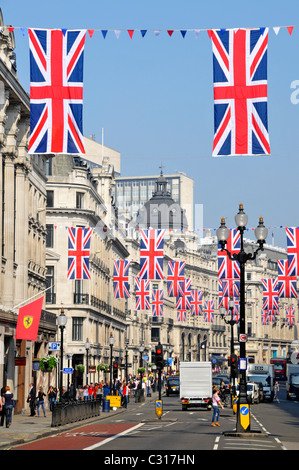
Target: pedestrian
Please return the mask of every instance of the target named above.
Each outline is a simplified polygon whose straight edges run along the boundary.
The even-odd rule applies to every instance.
[[[129,395],[129,388],[126,382],[123,382],[122,392],[123,396],[123,403],[125,408],[127,408]]]
[[[10,387],[8,386],[5,387],[5,392],[3,396],[4,400],[5,415],[6,421],[6,428],[9,428],[12,421],[13,400],[13,393],[10,392]]]
[[[274,391],[274,398],[277,399],[277,394],[279,391],[279,385],[277,381],[275,382]]]
[[[44,397],[46,397],[46,395],[43,390],[43,387],[40,387],[39,390],[37,398],[38,398],[37,410],[37,414],[39,417],[39,408],[41,405],[44,415],[44,417],[46,417],[46,413],[44,403]]]
[[[30,416],[35,416],[35,409],[36,405],[35,403],[36,395],[36,391],[35,387],[33,383],[30,383],[30,387],[29,394],[27,400],[28,404],[29,402],[30,412]]]
[[[48,392],[47,392],[49,403],[50,412],[51,411],[53,411],[55,400],[56,402],[56,394],[54,389],[53,386],[50,386]]]
[[[5,400],[3,396],[5,392],[5,387],[3,387],[1,388],[0,403],[0,416],[1,414],[0,426],[2,426],[4,425],[5,413]]]
[[[85,401],[87,401],[89,398],[89,394],[88,385],[85,385],[84,387],[84,391],[83,396]]]
[[[211,426],[220,426],[219,422],[219,418],[220,412],[219,407],[220,405],[222,409],[224,409],[219,396],[219,389],[216,389],[213,394],[212,403],[213,413]]]

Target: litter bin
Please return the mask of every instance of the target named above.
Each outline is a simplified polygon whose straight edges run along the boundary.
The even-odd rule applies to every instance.
[[[104,412],[110,412],[110,400],[106,399],[103,399],[102,410]]]

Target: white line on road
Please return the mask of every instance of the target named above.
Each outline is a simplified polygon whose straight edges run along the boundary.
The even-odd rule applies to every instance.
[[[218,450],[218,445],[220,438],[220,436],[217,436],[215,440],[215,444],[214,445],[213,450]]]
[[[127,434],[131,432],[144,425],[144,423],[139,423],[139,424],[118,434],[114,436],[104,440],[98,443],[83,449],[84,450],[93,450],[117,438]]]

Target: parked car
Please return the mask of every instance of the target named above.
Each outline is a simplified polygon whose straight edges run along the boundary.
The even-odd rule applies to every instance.
[[[167,378],[166,383],[166,395],[168,396],[171,394],[179,394],[180,388],[180,380],[179,376],[171,376]]]
[[[260,394],[258,385],[254,382],[248,382],[247,385],[247,396],[249,403],[259,403],[260,401]],[[236,388],[237,397],[239,394],[239,383]]]

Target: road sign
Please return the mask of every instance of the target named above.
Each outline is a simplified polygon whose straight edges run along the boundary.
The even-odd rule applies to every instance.
[[[241,405],[240,406],[240,423],[241,425],[244,429],[245,430],[249,427],[250,423],[250,414],[249,407],[247,404],[243,404]]]
[[[239,370],[247,370],[247,358],[239,358]]]
[[[239,342],[246,342],[247,340],[247,335],[245,334],[240,334],[239,337]]]
[[[49,343],[48,347],[49,351],[59,351],[60,349],[60,342],[52,342],[50,343]]]
[[[67,367],[69,368],[63,368],[63,373],[68,374],[72,374],[73,372],[73,368],[71,367]]]
[[[159,419],[161,419],[161,417],[163,413],[163,405],[162,400],[156,400],[156,414]]]

